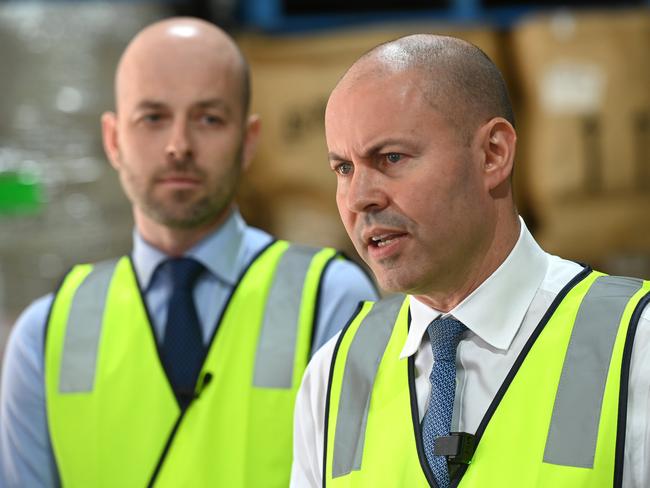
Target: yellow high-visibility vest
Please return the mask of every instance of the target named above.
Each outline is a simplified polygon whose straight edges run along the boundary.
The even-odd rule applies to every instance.
[[[528,341],[489,408],[476,433],[477,446],[470,464],[462,467],[452,479],[452,486],[463,488],[503,487],[508,488],[596,488],[621,486],[625,431],[626,401],[618,402],[621,394],[625,395],[634,333],[642,310],[650,300],[650,282],[629,278],[607,276],[585,269],[560,293]],[[400,360],[399,355],[408,334],[408,301],[401,295],[373,304],[368,301],[340,337],[334,353],[326,412],[323,485],[328,488],[353,487],[435,487],[422,446],[417,400],[415,394],[414,358]]]
[[[292,422],[294,399],[309,357],[319,286],[326,265],[338,255],[334,249],[315,250],[278,241],[266,248],[251,264],[238,283],[221,318],[200,373],[194,401],[182,413],[162,365],[153,329],[129,257],[95,265],[77,265],[66,277],[56,295],[48,323],[45,347],[45,369],[47,420],[58,471],[64,487],[248,487],[288,487],[292,455]]]

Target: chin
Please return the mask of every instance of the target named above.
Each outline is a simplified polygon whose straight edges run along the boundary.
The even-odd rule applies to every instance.
[[[398,293],[414,295],[420,294],[424,290],[428,289],[425,275],[421,274],[405,273],[406,270],[397,268],[380,274],[374,272],[377,282],[382,290],[391,293]]]
[[[409,288],[400,277],[395,275],[391,273],[384,273],[382,274],[374,273],[379,286],[384,291],[391,293],[405,293]]]

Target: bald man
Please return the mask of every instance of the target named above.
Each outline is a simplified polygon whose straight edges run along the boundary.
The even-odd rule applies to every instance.
[[[14,487],[132,487],[157,486],[286,487],[289,482],[292,448],[291,429],[295,394],[310,354],[345,324],[360,300],[377,297],[371,282],[357,266],[339,256],[334,249],[313,249],[276,240],[265,232],[247,226],[232,201],[240,176],[250,162],[261,127],[257,116],[249,114],[249,75],[246,61],[232,39],[215,26],[193,18],[173,18],[148,26],[133,39],[121,58],[116,75],[116,110],[101,117],[105,150],[132,205],[135,226],[132,254],[105,262],[74,266],[55,293],[37,300],[19,318],[7,347],[0,396],[0,485]]]
[[[516,141],[513,116],[504,81],[494,64],[475,46],[451,37],[414,35],[381,45],[359,59],[344,75],[329,98],[325,119],[330,164],[337,177],[337,205],[347,232],[383,289],[400,293],[375,304],[367,303],[340,335],[324,346],[313,358],[305,374],[296,406],[292,487],[549,487],[650,487],[650,308],[650,282],[606,275],[542,251],[514,207],[511,182]]]

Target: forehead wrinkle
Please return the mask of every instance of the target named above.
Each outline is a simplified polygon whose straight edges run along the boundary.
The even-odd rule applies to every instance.
[[[390,136],[386,138],[380,137],[377,141],[370,144],[368,146],[366,149],[362,149],[360,155],[365,158],[370,158],[379,154],[389,146],[402,146],[411,143],[405,138],[398,138]]]
[[[363,83],[368,81],[372,90],[379,82],[375,79],[362,80],[358,79],[356,83],[343,82],[332,92],[326,111],[326,131],[333,133],[340,132],[333,128],[327,129],[334,124],[340,125],[342,119],[351,125],[344,133],[344,137],[349,141],[353,141],[350,145],[351,152],[361,158],[366,159],[375,155],[387,146],[408,144],[413,142],[406,132],[395,136],[394,132],[400,128],[385,126],[374,127],[370,133],[366,132],[368,126],[362,121],[356,120],[359,116],[366,117],[357,113],[355,99],[360,99],[362,106],[366,104],[364,94],[365,87]],[[406,105],[417,104],[417,101],[409,101],[413,96],[422,97],[422,89],[417,84],[398,79],[393,80],[385,76],[381,83],[385,85],[387,80],[391,84],[387,89],[396,92],[398,97],[406,100]],[[359,128],[367,128],[359,132]],[[362,109],[362,113],[367,111]]]

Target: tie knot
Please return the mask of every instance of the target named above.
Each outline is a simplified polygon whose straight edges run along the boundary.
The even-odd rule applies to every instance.
[[[172,279],[175,289],[182,288],[193,288],[195,282],[204,267],[201,263],[191,258],[182,257],[184,258],[175,258],[169,259],[169,267],[170,265]]]
[[[445,361],[454,362],[455,360],[457,347],[460,340],[460,335],[468,328],[459,321],[451,316],[446,318],[440,318],[436,319],[429,324],[427,330],[431,343],[432,350],[435,361]]]

